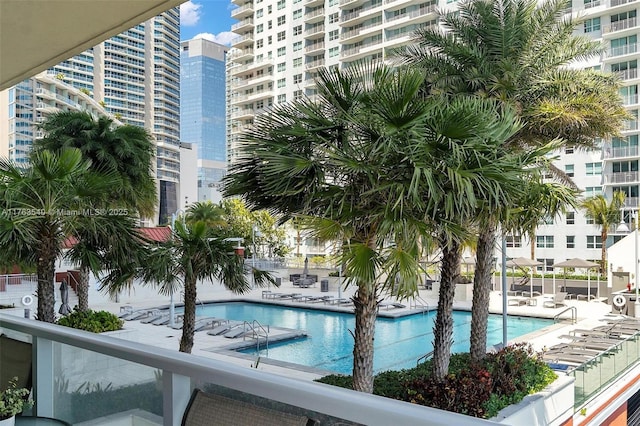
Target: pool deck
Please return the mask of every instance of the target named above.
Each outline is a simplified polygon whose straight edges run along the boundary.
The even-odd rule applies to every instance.
[[[563,314],[563,320],[510,342],[529,342],[537,352],[563,341],[560,336],[569,334],[570,330],[577,328],[591,328],[604,324],[603,320],[610,318],[611,306],[602,301],[566,300],[567,307],[555,308],[544,307],[545,296],[537,296],[533,305],[507,306],[508,315],[552,318],[568,307],[576,307],[578,320],[575,324],[570,321],[570,312]],[[244,295],[235,295],[218,285],[203,285],[198,288],[198,302],[246,301],[277,304],[283,306],[313,309],[323,309],[342,312],[353,312],[353,306],[325,304],[317,301],[313,303],[300,298],[294,300],[265,298],[263,291],[283,293],[298,293],[304,296],[330,296],[348,299],[356,289],[348,289],[339,295],[337,291],[321,292],[319,287],[301,288],[295,287],[288,281],[282,283],[281,287],[268,289],[257,288]],[[210,335],[205,330],[196,332],[192,354],[209,358],[218,359],[253,368],[256,357],[229,351],[243,345],[256,345],[255,340],[241,337],[235,339]],[[156,326],[135,320],[125,322],[124,329],[110,334],[116,337],[174,350],[178,350],[181,331],[165,326]],[[118,314],[122,306],[130,306],[135,309],[168,308],[169,298],[165,296],[143,297],[122,296],[119,303],[111,302],[90,306],[95,310],[105,310]],[[327,374],[327,371],[265,359],[261,359],[257,368],[278,374],[301,379],[312,380]],[[412,314],[423,311],[424,307],[415,307],[407,301],[399,301],[405,307],[381,306],[379,312],[380,316],[395,317]],[[271,327],[269,331],[269,341],[299,337],[299,331]],[[502,295],[498,292],[491,292],[489,311],[498,314],[502,313]],[[430,311],[434,311],[438,304],[431,291],[420,290],[420,297],[428,306]],[[471,301],[455,301],[454,308],[458,310],[471,310]],[[22,316],[22,309],[17,309],[13,312],[5,311]],[[73,306],[76,302],[74,297],[69,302]],[[384,300],[385,303],[398,302],[394,300]]]

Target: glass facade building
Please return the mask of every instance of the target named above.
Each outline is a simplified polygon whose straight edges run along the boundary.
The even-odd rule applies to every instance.
[[[228,47],[205,39],[194,39],[181,42],[181,120],[180,125],[182,142],[193,143],[197,147],[198,167],[198,199],[216,201],[212,193],[216,191],[218,184],[226,172],[226,90],[226,67],[225,63]]]

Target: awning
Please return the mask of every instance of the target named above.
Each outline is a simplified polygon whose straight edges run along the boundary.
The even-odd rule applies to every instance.
[[[84,51],[115,35],[123,32],[169,9],[180,5],[184,0],[0,0],[0,91],[10,87]]]

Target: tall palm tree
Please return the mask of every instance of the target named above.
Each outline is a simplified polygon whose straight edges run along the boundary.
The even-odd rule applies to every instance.
[[[45,137],[35,141],[34,149],[38,150],[43,149],[55,151],[65,148],[79,148],[85,159],[90,160],[91,168],[96,171],[110,171],[118,174],[122,184],[112,189],[105,205],[96,207],[105,207],[110,209],[105,211],[117,211],[112,207],[123,207],[119,212],[126,216],[130,213],[149,218],[154,213],[157,199],[155,184],[152,174],[152,165],[155,149],[150,136],[145,130],[137,126],[125,125],[118,126],[108,117],[93,117],[89,112],[63,111],[50,115],[40,127],[46,132]],[[90,270],[95,275],[100,272],[96,262],[98,258],[97,251],[104,248],[90,244],[104,239],[95,239],[89,236],[82,242],[74,246],[67,257],[77,265],[80,273],[77,285],[78,301],[78,309],[88,310],[88,289]],[[118,251],[112,250],[111,255],[117,255]]]
[[[601,236],[601,259],[600,272],[605,273],[607,265],[606,252],[606,241],[608,237],[608,232],[611,227],[619,223],[620,219],[620,208],[624,205],[625,197],[624,192],[616,191],[613,195],[612,199],[608,201],[603,195],[599,195],[583,200],[580,206],[584,209],[586,218],[593,220],[595,224],[600,226]]]
[[[594,138],[616,134],[626,116],[618,95],[618,83],[614,77],[597,72],[565,68],[570,62],[585,59],[601,53],[604,46],[585,37],[575,36],[574,27],[581,22],[565,18],[566,0],[552,0],[541,3],[534,0],[474,0],[461,3],[457,11],[439,14],[442,28],[425,28],[418,31],[415,44],[408,46],[401,56],[408,62],[418,64],[427,71],[428,81],[433,90],[451,94],[463,93],[484,98],[494,98],[506,106],[513,106],[522,119],[523,127],[506,142],[513,151],[543,145],[556,138],[582,147],[592,147]],[[472,359],[479,362],[486,354],[486,336],[476,336],[485,332],[488,319],[488,306],[474,302],[471,328],[472,340],[479,343],[471,348]],[[484,253],[475,266],[481,271],[490,271],[490,266],[481,262],[491,262],[490,252],[503,214],[498,214],[489,220],[482,220],[479,245],[492,245],[484,248],[478,247],[478,253]],[[474,300],[487,300],[490,289],[490,273],[477,276],[484,281],[474,285]]]
[[[243,196],[252,208],[268,208],[286,218],[294,216],[321,218],[325,224],[316,232],[324,238],[343,242],[339,261],[344,265],[348,281],[358,287],[353,299],[355,307],[354,358],[353,373],[354,389],[371,393],[373,384],[373,338],[379,297],[389,292],[400,298],[414,296],[421,275],[419,263],[421,238],[438,231],[441,243],[452,255],[451,281],[443,279],[443,293],[449,297],[438,309],[449,310],[453,300],[453,279],[458,270],[461,224],[469,219],[476,192],[501,203],[502,187],[512,175],[522,173],[522,169],[514,164],[507,171],[496,148],[515,131],[512,116],[501,117],[488,102],[463,99],[450,103],[438,98],[426,98],[423,92],[423,73],[411,68],[391,69],[382,65],[361,65],[344,70],[320,69],[317,85],[320,100],[316,104],[304,99],[275,107],[270,114],[259,117],[253,129],[245,137],[239,160],[231,169],[225,181],[225,194]],[[446,321],[437,333],[436,344],[450,345],[453,323]],[[487,174],[480,173],[481,164]]]
[[[40,127],[45,131],[45,136],[34,143],[34,149],[46,149],[54,151],[64,148],[78,148],[86,159],[91,160],[91,168],[95,170],[105,170],[117,172],[121,178],[121,185],[111,191],[110,207],[118,206],[131,209],[142,217],[151,217],[155,212],[157,201],[156,185],[152,172],[155,155],[155,147],[149,133],[141,127],[129,125],[117,125],[108,117],[94,118],[89,112],[63,111],[50,115]]]
[[[96,173],[90,169],[90,162],[83,159],[79,149],[65,149],[57,153],[41,149],[32,155],[30,165],[24,168],[5,159],[0,159],[0,207],[5,214],[0,217],[0,263],[7,264],[21,263],[36,266],[38,278],[38,305],[37,316],[40,321],[55,322],[54,303],[54,284],[55,262],[61,254],[65,241],[71,239],[85,243],[90,239],[96,242],[102,238],[112,238],[116,234],[126,244],[127,237],[135,238],[132,222],[127,217],[96,213],[95,206],[103,205],[110,197],[112,189],[120,184],[120,178],[114,173]],[[106,240],[99,243],[102,248],[109,246]]]
[[[157,286],[161,294],[173,294],[182,286],[184,290],[184,312],[182,332],[179,348],[181,352],[190,353],[193,346],[198,282],[204,280],[218,280],[229,290],[239,294],[249,291],[251,287],[246,277],[243,258],[237,255],[234,250],[234,243],[227,239],[231,237],[224,226],[219,207],[208,203],[209,212],[204,212],[205,207],[193,205],[188,208],[184,218],[178,219],[172,232],[172,240],[153,246],[149,245],[145,250],[139,251],[130,264],[122,264],[115,268],[102,281],[102,288],[114,296],[124,289],[132,286],[133,278],[139,278],[143,284]],[[254,282],[261,286],[274,281],[267,272],[256,270],[254,274]]]

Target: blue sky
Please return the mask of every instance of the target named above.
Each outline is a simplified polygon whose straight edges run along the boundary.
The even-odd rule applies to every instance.
[[[230,17],[230,11],[237,6],[233,5],[229,0],[191,0],[184,3],[180,6],[181,12],[181,40],[186,40],[198,37],[203,38],[227,45],[237,35],[230,32],[231,26],[238,21]]]

